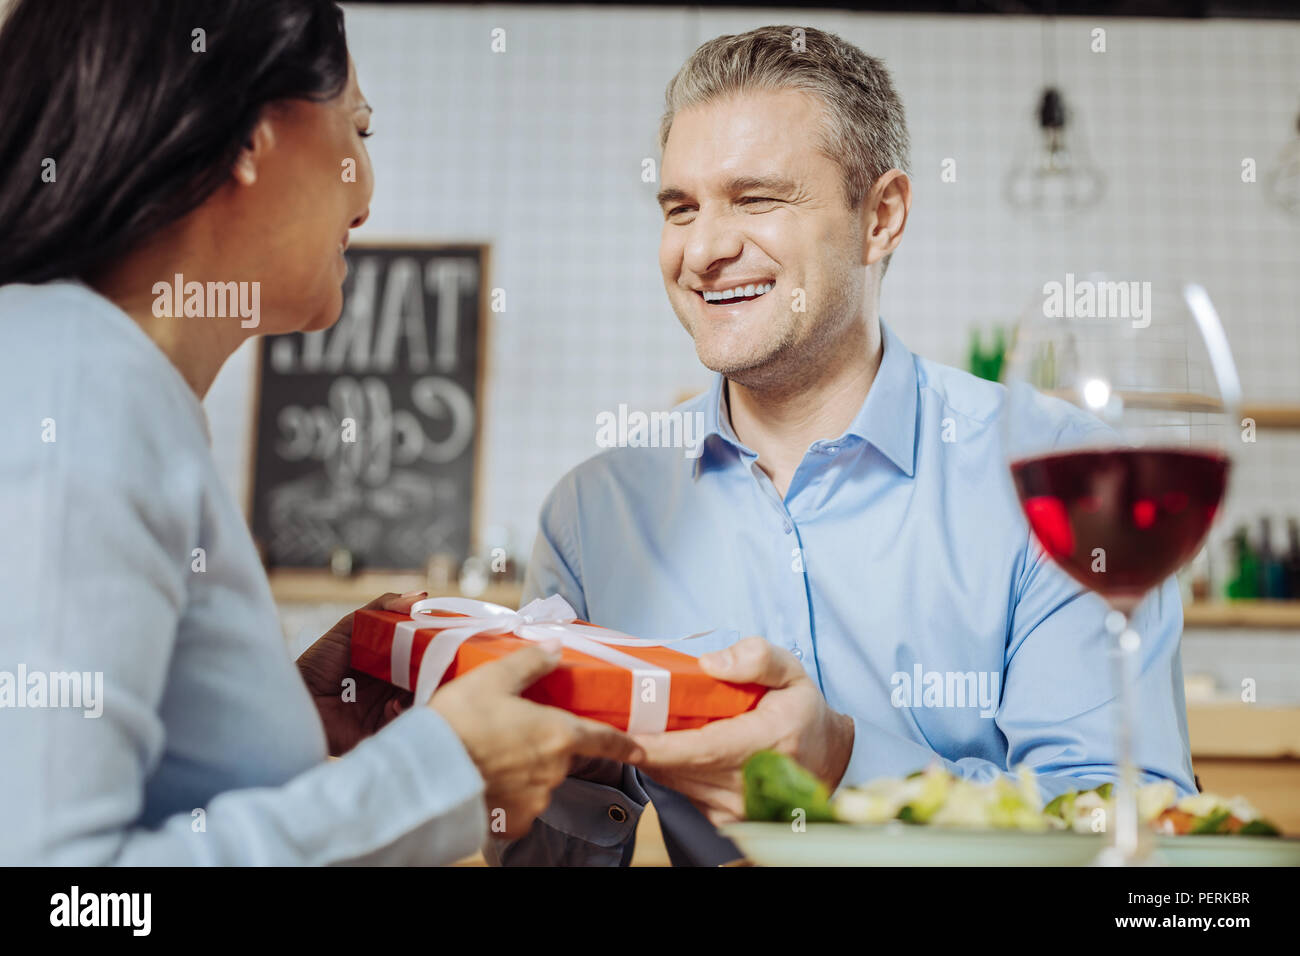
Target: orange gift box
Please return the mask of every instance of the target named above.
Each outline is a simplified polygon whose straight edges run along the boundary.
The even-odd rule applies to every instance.
[[[663,646],[629,646],[625,639],[610,648],[668,673],[668,704],[665,730],[690,729],[750,711],[767,689],[758,684],[728,684],[704,674],[694,657]],[[633,705],[633,670],[597,658],[565,645],[559,665],[527,689],[521,696],[538,703],[549,705],[626,730]],[[436,610],[434,620],[446,619],[446,625],[430,626],[431,612],[422,613],[409,639],[409,673],[393,678],[393,650],[399,624],[411,629],[412,615],[380,610],[357,610],[351,640],[351,664],[357,670],[400,687],[415,688],[425,654],[438,635],[460,626],[460,621],[483,619]],[[438,685],[526,646],[532,642],[513,633],[477,634],[461,642]],[[622,638],[628,637],[571,617],[567,622]],[[471,603],[463,599],[454,603]]]

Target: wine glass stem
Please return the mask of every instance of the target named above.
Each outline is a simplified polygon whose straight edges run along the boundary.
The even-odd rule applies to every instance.
[[[1114,712],[1118,770],[1118,778],[1115,790],[1115,817],[1113,829],[1113,845],[1121,861],[1128,863],[1139,859],[1141,846],[1136,795],[1138,780],[1134,759],[1134,721],[1133,717],[1134,685],[1140,638],[1137,632],[1129,626],[1129,615],[1117,610],[1109,616],[1107,624],[1115,643],[1112,654],[1117,701]]]

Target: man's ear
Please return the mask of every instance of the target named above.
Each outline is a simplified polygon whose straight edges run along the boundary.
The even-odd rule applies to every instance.
[[[862,204],[861,215],[863,242],[861,265],[870,266],[881,260],[895,249],[901,241],[911,203],[911,187],[909,177],[899,169],[892,169],[881,176],[872,186]]]
[[[275,144],[275,130],[270,117],[264,112],[252,129],[237,157],[232,170],[232,176],[240,185],[251,186],[257,181],[259,170]]]

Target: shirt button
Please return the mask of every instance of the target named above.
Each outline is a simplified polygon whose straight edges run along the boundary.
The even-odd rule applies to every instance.
[[[627,820],[627,813],[624,808],[619,805],[615,804],[608,807],[608,816],[614,822],[620,824]]]
[[[804,656],[803,652],[801,648],[795,647],[792,652],[796,659],[802,660]]]
[[[793,529],[792,525],[789,521],[785,521],[783,525],[784,531],[787,534],[791,533]]]

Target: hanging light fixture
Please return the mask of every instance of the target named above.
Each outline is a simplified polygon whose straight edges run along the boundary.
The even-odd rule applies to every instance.
[[[1103,176],[1089,162],[1070,127],[1070,114],[1063,95],[1052,79],[1055,72],[1054,46],[1050,30],[1052,21],[1044,20],[1043,43],[1044,72],[1050,79],[1040,96],[1036,113],[1037,128],[1034,148],[1015,162],[1007,176],[1005,188],[1007,201],[1015,208],[1037,212],[1052,212],[1076,210],[1095,203],[1103,193]]]
[[[1300,114],[1295,123],[1296,134],[1284,148],[1275,163],[1274,168],[1268,177],[1268,192],[1271,199],[1289,214],[1300,217]]]

